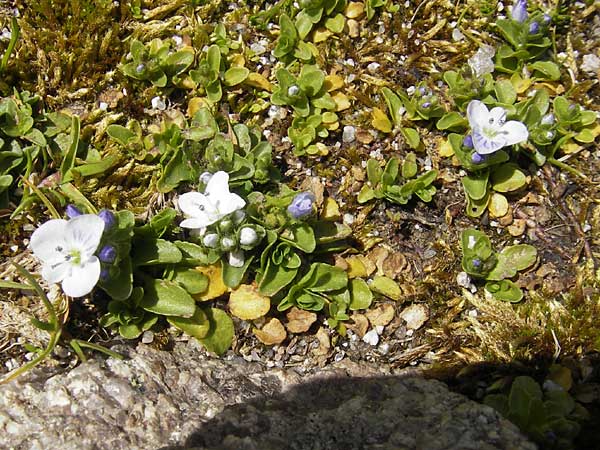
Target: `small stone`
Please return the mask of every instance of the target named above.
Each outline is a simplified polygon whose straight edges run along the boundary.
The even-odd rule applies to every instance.
[[[400,317],[405,320],[408,329],[416,330],[423,326],[424,323],[428,320],[429,316],[429,309],[423,304],[415,304],[406,308],[400,313]]]
[[[594,54],[588,54],[583,56],[583,61],[580,67],[582,71],[583,71],[590,76],[597,76],[600,71],[600,58]]]
[[[148,330],[143,333],[141,341],[144,344],[149,344],[153,342],[154,338],[154,334],[152,331]]]
[[[349,143],[353,142],[356,138],[356,131],[355,127],[348,125],[343,127],[342,141],[345,143]]]
[[[153,109],[156,109],[162,111],[166,109],[166,104],[159,96],[155,96],[157,97],[152,98],[151,103]]]
[[[382,66],[380,64],[376,62],[371,62],[373,63],[368,64],[367,69],[371,74],[377,73],[378,69]]]
[[[471,285],[472,285],[470,276],[465,272],[459,272],[456,279],[458,285],[463,288],[470,289]]]
[[[493,58],[495,54],[495,50],[494,47],[487,45],[482,45],[472,57],[468,59],[468,64],[476,78],[481,78],[486,74],[494,72],[494,65]]]
[[[456,42],[458,42],[464,40],[465,38],[464,34],[457,28],[454,28],[452,32],[452,39]]]
[[[375,329],[372,329],[363,336],[362,340],[366,343],[372,346],[376,346],[379,342],[379,335]]]
[[[256,54],[257,55],[263,54],[266,50],[266,48],[260,43],[252,43],[250,46],[250,50]]]

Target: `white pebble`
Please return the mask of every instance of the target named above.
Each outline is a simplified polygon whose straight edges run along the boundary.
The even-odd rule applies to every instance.
[[[363,336],[362,340],[366,343],[372,346],[376,346],[379,342],[379,335],[375,329],[372,329]]]
[[[343,127],[342,141],[345,143],[350,143],[354,141],[355,139],[355,127],[348,125]]]

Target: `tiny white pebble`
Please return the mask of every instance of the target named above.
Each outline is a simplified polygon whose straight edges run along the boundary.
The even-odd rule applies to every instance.
[[[363,336],[362,340],[366,343],[372,346],[376,346],[379,342],[379,335],[375,329],[372,329]]]
[[[99,109],[103,111],[106,111],[108,108],[108,104],[105,102],[100,102],[99,105]]]

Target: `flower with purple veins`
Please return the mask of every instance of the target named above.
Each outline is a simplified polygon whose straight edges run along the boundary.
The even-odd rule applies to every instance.
[[[287,209],[289,213],[293,218],[298,219],[307,215],[311,213],[313,209],[313,204],[315,200],[314,194],[307,192],[301,192],[295,196],[291,203]]]
[[[527,141],[529,134],[527,127],[522,123],[518,121],[506,121],[507,111],[501,107],[494,107],[489,111],[484,103],[478,100],[472,100],[467,107],[467,117],[472,130],[471,134],[475,151],[481,155],[486,155],[491,154],[505,147]]]

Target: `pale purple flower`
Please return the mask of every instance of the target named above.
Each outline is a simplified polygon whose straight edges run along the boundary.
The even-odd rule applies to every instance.
[[[471,135],[469,134],[468,136],[467,134],[463,140],[463,146],[468,149],[472,149],[473,147],[473,140]]]
[[[475,151],[481,155],[485,155],[493,153],[504,147],[526,141],[529,134],[526,126],[522,123],[518,121],[506,121],[506,111],[501,107],[494,107],[489,111],[484,103],[478,100],[472,100],[467,107],[467,117],[472,130],[472,138]]]
[[[473,164],[480,164],[485,160],[485,156],[480,154],[476,152],[474,152],[471,157],[471,160]]]
[[[520,23],[524,23],[528,18],[527,7],[527,0],[515,0],[512,7],[511,14],[512,19]]]
[[[42,264],[41,276],[49,283],[60,283],[65,294],[72,297],[80,297],[90,293],[98,281],[101,271],[100,261],[95,254],[103,234],[105,224],[101,218],[92,214],[84,214],[68,220],[58,219],[49,220],[36,229],[32,235],[29,245],[35,256],[41,260]]]
[[[313,204],[315,200],[314,194],[307,192],[303,192],[296,195],[287,209],[291,216],[296,219],[303,217],[311,213],[313,208]]]

